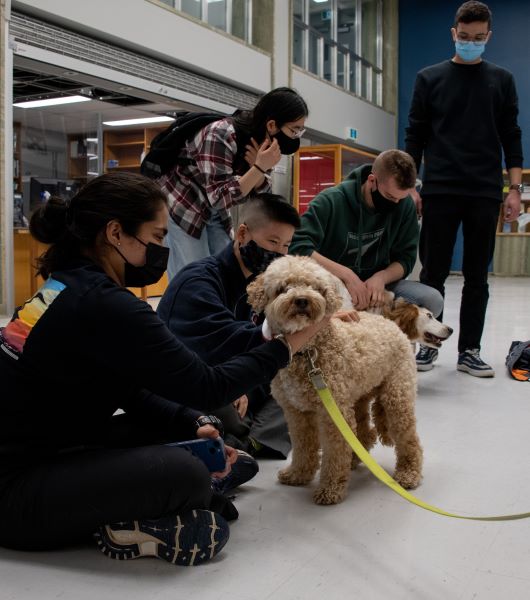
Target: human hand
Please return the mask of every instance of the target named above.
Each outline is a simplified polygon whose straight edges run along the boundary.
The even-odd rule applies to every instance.
[[[253,164],[255,164],[265,171],[268,171],[274,167],[281,159],[281,154],[279,144],[275,138],[271,143],[267,138],[257,150],[255,160]]]
[[[355,274],[351,271],[349,271],[348,275],[343,281],[351,297],[353,306],[358,310],[364,310],[369,306],[370,300],[370,294],[364,282]]]
[[[248,405],[248,396],[244,395],[234,401],[233,404],[234,407],[238,413],[241,419],[244,417],[247,411]]]
[[[251,137],[250,144],[246,145],[245,160],[251,168],[255,164],[257,153],[259,149],[259,144]]]
[[[521,197],[520,193],[516,190],[510,190],[504,200],[503,207],[503,220],[508,223],[515,221],[518,219],[520,213],[521,201]]]
[[[385,289],[385,281],[383,276],[379,273],[375,273],[374,275],[365,281],[365,284],[370,296],[369,306],[371,307],[382,306],[385,302],[386,298]]]
[[[328,326],[331,316],[325,316],[320,322],[309,325],[303,329],[293,333],[288,333],[284,334],[284,338],[289,344],[291,348],[292,354],[296,353],[314,337],[319,331]]]
[[[341,310],[336,312],[332,316],[332,318],[337,318],[344,322],[359,322],[360,318],[358,312],[355,310],[351,310],[345,311]]]
[[[215,472],[211,473],[212,477],[220,479],[226,476],[230,473],[232,465],[237,461],[238,455],[237,450],[230,446],[226,445],[225,446],[226,465],[224,470],[220,472]]]
[[[214,439],[219,437],[219,432],[212,424],[208,424],[202,426],[198,428],[196,434],[198,438],[209,438]]]
[[[413,200],[416,207],[417,217],[420,218],[423,216],[423,209],[422,198],[419,192],[418,191],[414,189],[415,190],[411,191],[411,196]]]

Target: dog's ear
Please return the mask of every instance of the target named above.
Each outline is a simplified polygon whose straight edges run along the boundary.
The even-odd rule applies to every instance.
[[[324,293],[324,297],[326,298],[326,314],[332,314],[340,309],[343,305],[343,297],[340,289],[338,284],[336,285],[330,285],[326,286]],[[334,280],[332,283],[335,284]]]
[[[266,304],[266,297],[264,285],[264,278],[263,274],[260,274],[247,286],[248,302],[257,313],[261,313],[264,311]]]
[[[394,304],[393,308],[386,316],[395,322],[410,340],[415,340],[420,336],[417,328],[417,321],[419,314],[417,306],[409,303],[399,298]]]

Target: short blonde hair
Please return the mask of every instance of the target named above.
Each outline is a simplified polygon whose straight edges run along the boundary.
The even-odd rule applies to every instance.
[[[373,164],[372,170],[374,174],[384,181],[390,177],[393,177],[399,189],[405,190],[413,188],[415,185],[417,174],[416,167],[414,161],[410,155],[402,150],[392,149],[383,152],[377,156]]]

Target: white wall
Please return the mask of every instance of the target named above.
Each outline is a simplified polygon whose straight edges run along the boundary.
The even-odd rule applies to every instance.
[[[395,116],[380,109],[367,102],[360,99],[293,67],[292,72],[292,85],[304,98],[308,104],[310,113],[307,125],[311,129],[346,141],[346,131],[349,126],[358,129],[357,144],[365,148],[380,151],[395,147],[396,143],[395,128]]]
[[[234,82],[253,91],[268,91],[271,87],[271,58],[266,54],[237,41],[205,25],[180,16],[163,5],[146,0],[13,0],[12,7],[44,19],[158,58],[185,67],[208,74],[218,79]]]

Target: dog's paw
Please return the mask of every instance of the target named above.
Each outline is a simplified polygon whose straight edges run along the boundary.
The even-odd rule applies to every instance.
[[[283,469],[278,472],[278,479],[282,484],[294,486],[303,486],[309,484],[312,480],[314,476],[313,474],[301,471],[295,470],[290,467],[286,467],[288,468]]]
[[[313,494],[313,499],[316,504],[323,505],[330,505],[337,504],[343,501],[346,495],[346,488],[328,487],[325,488],[318,488]]]
[[[394,478],[403,488],[408,489],[413,489],[417,488],[421,481],[422,476],[418,471],[414,470],[397,470],[394,474]]]
[[[354,453],[352,457],[351,466],[351,470],[356,470],[357,468],[361,463],[361,461],[358,456]]]

